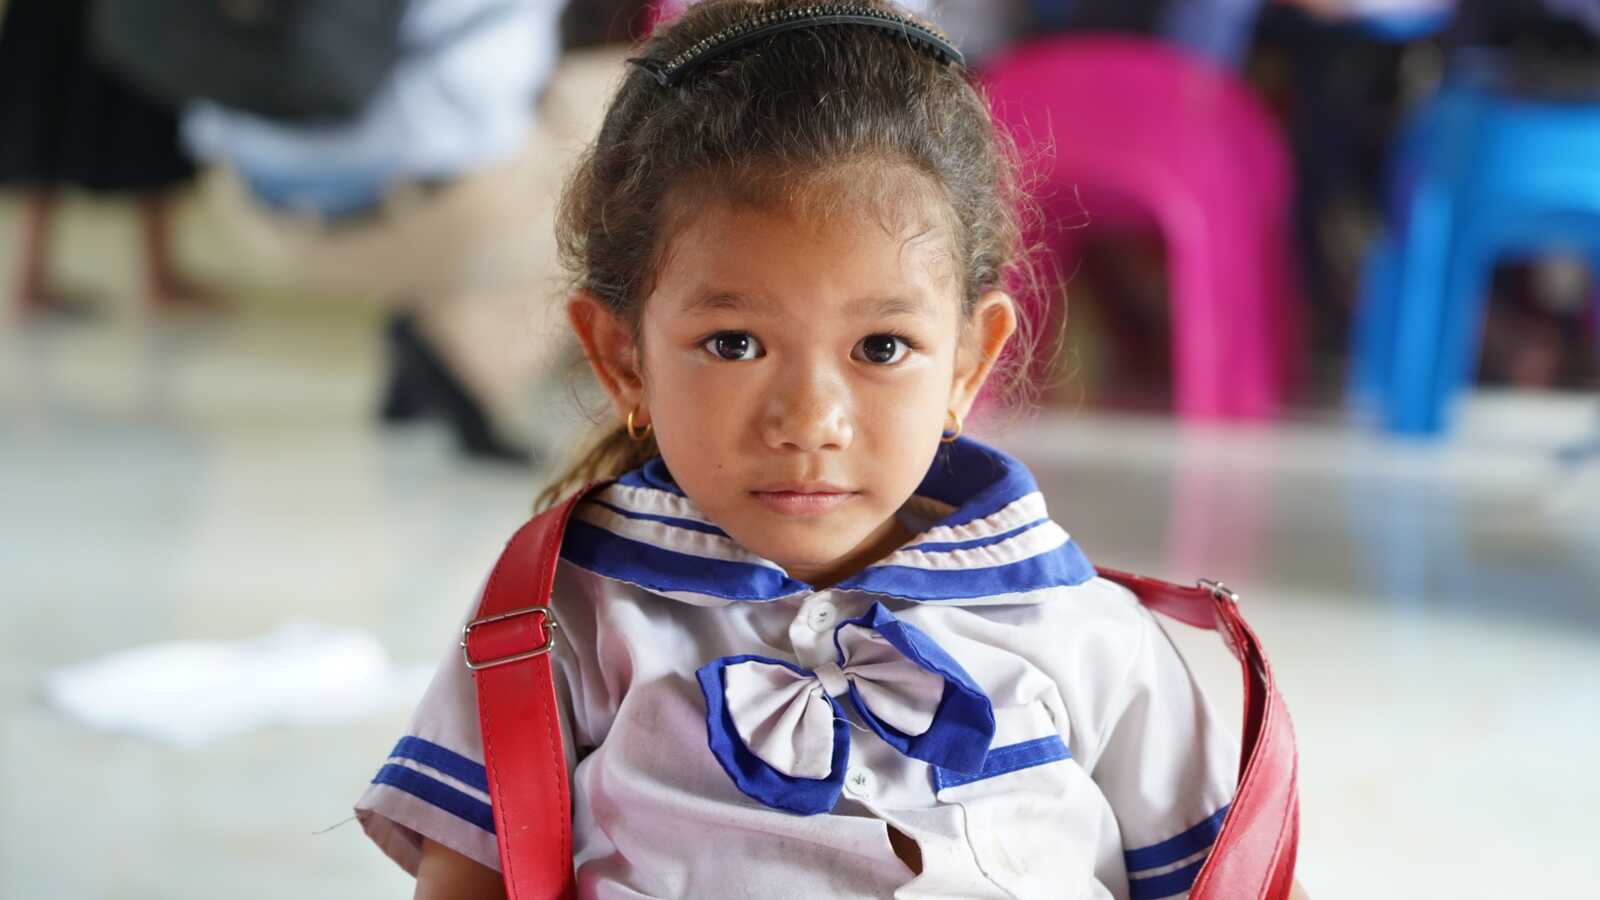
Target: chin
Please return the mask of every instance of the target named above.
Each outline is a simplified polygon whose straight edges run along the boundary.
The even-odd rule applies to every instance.
[[[764,558],[776,563],[788,570],[827,567],[850,554],[864,538],[830,527],[825,523],[810,522],[803,526],[779,529],[763,529],[766,538],[759,547],[746,543],[746,547]]]

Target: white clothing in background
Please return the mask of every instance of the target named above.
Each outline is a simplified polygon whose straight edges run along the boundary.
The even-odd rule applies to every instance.
[[[566,0],[413,0],[401,24],[404,52],[389,81],[352,122],[316,126],[282,123],[208,103],[195,104],[184,117],[183,133],[190,150],[201,160],[230,164],[244,171],[318,176],[346,173],[374,179],[450,178],[508,159],[523,146],[532,120],[534,99],[556,65],[560,54],[559,19]]]

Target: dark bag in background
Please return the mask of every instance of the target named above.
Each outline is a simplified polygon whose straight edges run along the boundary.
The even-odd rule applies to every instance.
[[[400,25],[408,0],[95,0],[89,23],[91,45],[98,56],[141,89],[176,106],[200,98],[275,120],[304,123],[341,120],[354,116],[385,83],[402,52]]]

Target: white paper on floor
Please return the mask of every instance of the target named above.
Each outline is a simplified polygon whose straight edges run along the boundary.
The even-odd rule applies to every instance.
[[[254,639],[231,641],[180,641],[141,646],[57,670],[44,677],[45,701],[69,717],[99,729],[131,733],[162,742],[190,746],[269,725],[323,725],[340,723],[415,705],[432,674],[431,665],[395,666],[375,636],[363,631],[296,620]]]

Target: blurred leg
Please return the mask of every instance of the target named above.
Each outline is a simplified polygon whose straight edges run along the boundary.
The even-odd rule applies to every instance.
[[[40,311],[49,305],[50,291],[48,265],[50,237],[56,192],[46,186],[27,190],[23,205],[23,234],[19,267],[20,273],[17,285],[16,306],[19,314],[25,315]]]
[[[139,195],[139,206],[145,263],[147,295],[153,307],[160,309],[215,309],[219,306],[215,292],[185,277],[175,266],[172,249],[172,193],[165,191],[153,191]]]
[[[389,318],[388,339],[392,361],[391,383],[386,393],[381,416],[387,422],[403,421],[431,411],[443,417],[451,426],[459,449],[470,457],[523,465],[533,462],[530,450],[502,440],[469,387],[441,354],[418,312],[396,312]],[[420,315],[425,315],[433,306],[423,305]]]

